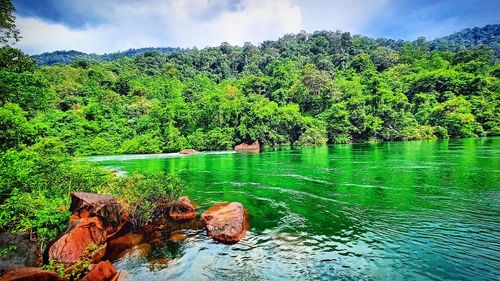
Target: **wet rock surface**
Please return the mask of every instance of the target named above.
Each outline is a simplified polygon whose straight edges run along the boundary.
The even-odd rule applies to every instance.
[[[140,233],[130,233],[123,236],[121,236],[109,241],[108,244],[106,257],[112,260],[116,259],[121,253],[130,248],[141,243],[144,239],[144,235]]]
[[[12,270],[8,272],[4,275],[0,277],[0,281],[63,281],[68,280],[61,277],[57,274],[55,272],[44,270],[40,268],[36,267],[23,267]]]
[[[184,149],[180,151],[179,154],[184,154],[186,155],[198,153],[198,151],[194,149]]]
[[[256,142],[250,144],[246,143],[243,143],[235,146],[234,150],[238,151],[249,152],[253,152],[255,153],[260,151],[260,145],[258,141],[254,141]]]
[[[106,231],[101,228],[100,221],[96,218],[83,218],[79,220],[71,222],[68,228],[50,248],[48,254],[50,260],[54,260],[68,264],[72,264],[80,260],[80,258],[89,247],[96,246],[101,247],[106,240]]]
[[[42,262],[42,258],[39,246],[37,242],[30,239],[29,235],[25,234],[20,234],[0,233],[0,248],[6,251],[0,257],[0,275],[11,269],[19,267],[38,267]]]
[[[196,211],[193,205],[187,196],[182,196],[176,201],[171,203],[170,205],[169,216],[173,219],[177,221],[183,221],[190,220],[196,218]]]
[[[83,218],[95,217],[99,219],[104,229],[106,230],[108,238],[116,234],[125,224],[128,220],[128,213],[123,209],[121,204],[115,200],[112,196],[91,193],[79,192],[73,192],[71,195],[71,202],[70,211],[72,212],[71,221],[77,220]]]
[[[247,220],[246,211],[242,204],[235,202],[229,203],[219,203],[214,205],[202,214],[201,218],[201,222],[204,223],[207,231],[207,235],[220,242],[230,244],[238,242],[245,236],[247,225]]]
[[[89,267],[89,271],[81,281],[109,281],[113,279],[117,273],[116,269],[114,265],[108,261],[104,261],[97,264],[91,264]]]

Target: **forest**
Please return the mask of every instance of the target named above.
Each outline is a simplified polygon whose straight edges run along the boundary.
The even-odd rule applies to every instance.
[[[247,43],[240,47],[223,43],[219,46],[200,49],[169,49],[165,52],[151,50],[97,60],[84,57],[48,66],[49,57],[39,63],[16,48],[5,46],[0,49],[0,226],[4,231],[30,232],[44,243],[55,237],[70,214],[63,211],[68,204],[68,192],[78,190],[118,194],[136,203],[154,201],[159,187],[166,196],[178,194],[178,179],[164,175],[134,175],[124,178],[115,178],[111,173],[79,160],[81,156],[98,155],[175,152],[187,148],[202,150],[231,150],[236,144],[258,140],[266,148],[287,145],[315,145],[494,136],[500,135],[500,65],[498,61],[498,25],[490,25],[431,41],[420,38],[412,42],[388,39],[374,39],[345,32],[322,31],[311,33],[288,34],[275,41],[265,41],[257,46]],[[151,208],[138,204],[136,220],[146,220],[151,214]],[[476,40],[494,37],[495,41]],[[471,32],[481,36],[470,36]]]

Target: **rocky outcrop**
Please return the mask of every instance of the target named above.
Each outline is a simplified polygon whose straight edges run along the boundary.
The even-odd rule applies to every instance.
[[[170,204],[169,216],[173,219],[177,221],[183,221],[190,220],[196,218],[196,212],[194,207],[191,202],[187,196],[182,196],[176,201]]]
[[[260,145],[258,141],[255,141],[255,142],[251,144],[243,143],[235,146],[234,150],[238,151],[247,152],[259,152],[260,150]]]
[[[71,222],[68,228],[50,248],[48,253],[49,255],[49,259],[64,263],[70,265],[77,262],[84,254],[92,248],[102,249],[107,237],[106,232],[102,227],[100,221],[96,218],[84,218]]]
[[[91,264],[89,267],[89,271],[81,281],[111,281],[117,274],[116,268],[115,268],[113,264],[108,261],[104,261],[97,264]]]
[[[61,277],[56,273],[51,271],[43,270],[37,267],[21,267],[23,268],[18,268],[8,272],[4,275],[0,277],[0,281],[67,281],[67,279]]]
[[[128,213],[123,209],[121,204],[116,201],[112,196],[91,193],[79,192],[71,193],[71,203],[70,210],[72,213],[70,220],[73,221],[84,218],[89,218],[93,217],[98,218],[101,223],[102,227],[106,230],[107,238],[111,237],[117,233],[125,224],[128,220]]]
[[[194,149],[184,149],[180,151],[179,154],[184,154],[186,155],[198,153],[198,151]]]
[[[207,231],[207,235],[220,242],[230,244],[238,242],[244,237],[247,226],[247,220],[246,211],[242,204],[234,202],[230,203],[220,203],[216,204],[203,213],[201,217],[201,220],[205,225]]]
[[[18,267],[34,267],[39,266],[42,262],[42,258],[39,245],[36,241],[32,241],[29,235],[25,234],[20,234],[0,233],[0,248],[5,252],[0,255],[0,275],[9,270]]]

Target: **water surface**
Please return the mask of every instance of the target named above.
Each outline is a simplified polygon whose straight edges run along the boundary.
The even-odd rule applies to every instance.
[[[250,230],[240,243],[233,245],[219,244],[208,239],[203,232],[190,232],[187,240],[155,247],[148,256],[139,258],[129,257],[116,262],[116,267],[126,269],[137,280],[331,280],[339,279],[394,280],[498,280],[500,273],[500,138],[441,141],[429,141],[344,145],[267,150],[259,154],[211,153],[183,156],[172,154],[133,156],[93,157],[89,159],[99,165],[127,172],[140,171],[161,171],[177,174],[186,182],[185,194],[198,203],[202,212],[216,202],[233,201],[241,202],[249,210]],[[165,267],[152,266],[149,261],[160,258],[172,259]]]

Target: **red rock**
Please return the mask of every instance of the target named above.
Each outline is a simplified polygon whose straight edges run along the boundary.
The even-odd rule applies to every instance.
[[[171,204],[169,214],[171,218],[177,221],[181,221],[190,220],[196,218],[196,213],[195,209],[187,196],[182,196],[176,201]]]
[[[108,261],[103,261],[97,264],[91,264],[89,267],[89,272],[80,280],[83,281],[108,281],[112,280],[117,273],[116,269],[113,264]]]
[[[251,144],[243,143],[236,146],[235,146],[234,150],[239,151],[255,152],[259,152],[260,150],[260,145],[258,141],[255,141],[255,142]]]
[[[247,226],[247,220],[246,211],[242,204],[234,202],[230,203],[220,203],[216,204],[203,213],[200,220],[204,223],[207,230],[207,235],[220,242],[229,244],[238,242],[244,237]]]
[[[180,151],[179,154],[186,154],[186,155],[198,153],[198,151],[194,149],[184,149]]]
[[[21,267],[23,268],[18,268],[8,272],[4,275],[0,277],[0,281],[63,281],[68,280],[61,277],[57,274],[55,272],[43,270],[41,268],[33,267]]]
[[[144,239],[144,235],[137,233],[130,233],[123,236],[118,237],[108,242],[107,251],[107,257],[113,260],[125,251],[130,248],[141,243]]]
[[[67,229],[53,245],[49,248],[49,259],[59,261],[68,264],[72,264],[78,261],[82,255],[92,244],[100,246],[106,241],[106,231],[101,228],[100,221],[96,218],[83,218],[79,220],[71,222]]]
[[[117,233],[124,225],[128,220],[128,213],[123,209],[121,204],[116,201],[112,196],[91,193],[79,192],[73,192],[71,195],[72,203],[71,201],[70,211],[72,212],[71,221],[77,220],[82,218],[97,217],[101,222],[103,227],[107,232],[107,238],[111,237]]]

